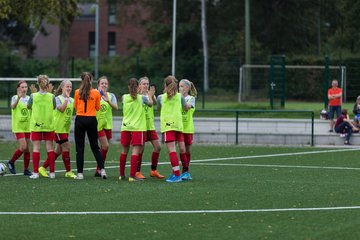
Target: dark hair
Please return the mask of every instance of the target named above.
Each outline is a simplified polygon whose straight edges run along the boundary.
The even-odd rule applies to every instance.
[[[79,93],[80,99],[84,100],[85,101],[89,98],[91,87],[91,82],[93,78],[92,74],[88,72],[83,72],[80,77],[82,80],[82,82],[79,88]]]
[[[97,84],[99,85],[101,80],[103,79],[107,79],[107,80],[109,79],[105,76],[102,76],[98,79]]]
[[[138,90],[138,86],[139,84],[137,79],[135,78],[130,78],[128,82],[128,86],[129,92],[133,100],[135,100],[137,98]]]
[[[17,85],[17,88],[19,88],[22,83],[26,83],[26,81],[22,80],[20,80]]]
[[[344,115],[347,115],[348,111],[347,113],[347,109],[342,109],[342,112],[340,112]]]

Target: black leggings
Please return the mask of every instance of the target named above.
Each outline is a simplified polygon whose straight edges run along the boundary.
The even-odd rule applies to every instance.
[[[100,169],[104,169],[104,163],[100,151],[98,144],[97,121],[96,117],[84,116],[76,116],[75,123],[75,137],[76,151],[77,173],[83,173],[84,159],[85,136],[87,132],[88,139],[94,156],[96,160],[97,164]]]

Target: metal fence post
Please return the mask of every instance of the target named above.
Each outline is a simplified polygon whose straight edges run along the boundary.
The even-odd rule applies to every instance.
[[[238,123],[239,115],[239,111],[236,111],[236,144],[237,146],[239,141],[238,140],[238,135],[239,131],[238,126],[239,124]]]
[[[311,146],[314,146],[314,113],[312,110],[311,115],[311,125],[312,123],[311,132]]]

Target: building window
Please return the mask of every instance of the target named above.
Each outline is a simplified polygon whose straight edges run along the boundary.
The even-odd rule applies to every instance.
[[[89,32],[89,57],[91,58],[95,57],[95,32]]]
[[[116,0],[108,0],[108,24],[111,25],[115,25],[116,23]]]
[[[108,56],[112,57],[115,56],[116,56],[116,33],[114,32],[108,32]]]

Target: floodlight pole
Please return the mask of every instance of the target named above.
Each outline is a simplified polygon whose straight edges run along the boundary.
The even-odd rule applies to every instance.
[[[97,79],[98,77],[98,66],[99,48],[99,13],[99,1],[97,0],[96,3],[96,10],[95,27],[95,51],[94,62],[95,60],[94,67],[94,78]]]
[[[173,0],[173,24],[172,41],[172,75],[175,76],[175,64],[176,46],[176,10],[177,0]]]

